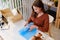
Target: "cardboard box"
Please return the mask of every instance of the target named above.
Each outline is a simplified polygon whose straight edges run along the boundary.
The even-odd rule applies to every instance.
[[[20,13],[18,9],[17,12],[18,10],[18,14],[14,16],[13,15],[12,21],[14,22],[21,21],[19,20],[23,19],[21,12]]]
[[[21,13],[18,9],[17,12],[18,12],[17,15],[13,15],[13,14],[9,8],[7,9],[1,10],[2,13],[5,18],[10,17],[11,21],[15,23],[15,22],[19,21],[23,18]]]
[[[9,8],[7,9],[1,10],[2,13],[4,17],[6,17],[13,16],[13,15],[10,9]]]

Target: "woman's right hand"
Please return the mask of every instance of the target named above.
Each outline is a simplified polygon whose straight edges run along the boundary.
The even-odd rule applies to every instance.
[[[24,26],[25,26],[29,23],[27,21]]]

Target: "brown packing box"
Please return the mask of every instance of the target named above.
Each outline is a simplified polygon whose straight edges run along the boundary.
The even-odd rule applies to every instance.
[[[13,16],[13,15],[10,9],[8,8],[0,11],[2,12],[2,13],[4,17],[8,17]]]
[[[18,13],[16,16],[13,16],[12,21],[14,22],[21,21],[19,20],[23,19],[21,12],[18,10],[17,9]]]
[[[23,18],[21,13],[18,9],[17,12],[19,13],[15,16],[14,16],[9,8],[5,9],[0,11],[2,12],[2,13],[5,18],[10,17],[12,18],[9,18],[13,21],[11,22],[15,22],[14,23],[21,20]]]

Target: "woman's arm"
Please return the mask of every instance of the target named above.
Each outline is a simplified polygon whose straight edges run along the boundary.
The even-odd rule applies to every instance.
[[[29,23],[32,21],[31,18],[31,17],[26,21]]]
[[[25,26],[29,23],[32,22],[31,17],[30,15],[30,18],[26,21]]]
[[[29,17],[27,21],[28,23],[32,22],[32,19],[31,19],[33,12],[32,12],[30,17]]]
[[[31,22],[31,18],[29,18],[26,22],[24,26],[25,26],[29,23]]]

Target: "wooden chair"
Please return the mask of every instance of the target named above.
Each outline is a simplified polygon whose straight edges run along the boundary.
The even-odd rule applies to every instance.
[[[60,28],[60,17],[58,20],[57,18],[55,24],[56,28]]]
[[[50,14],[49,16],[49,28],[48,35],[52,36],[51,35],[51,29],[52,25],[51,25],[54,19]]]

